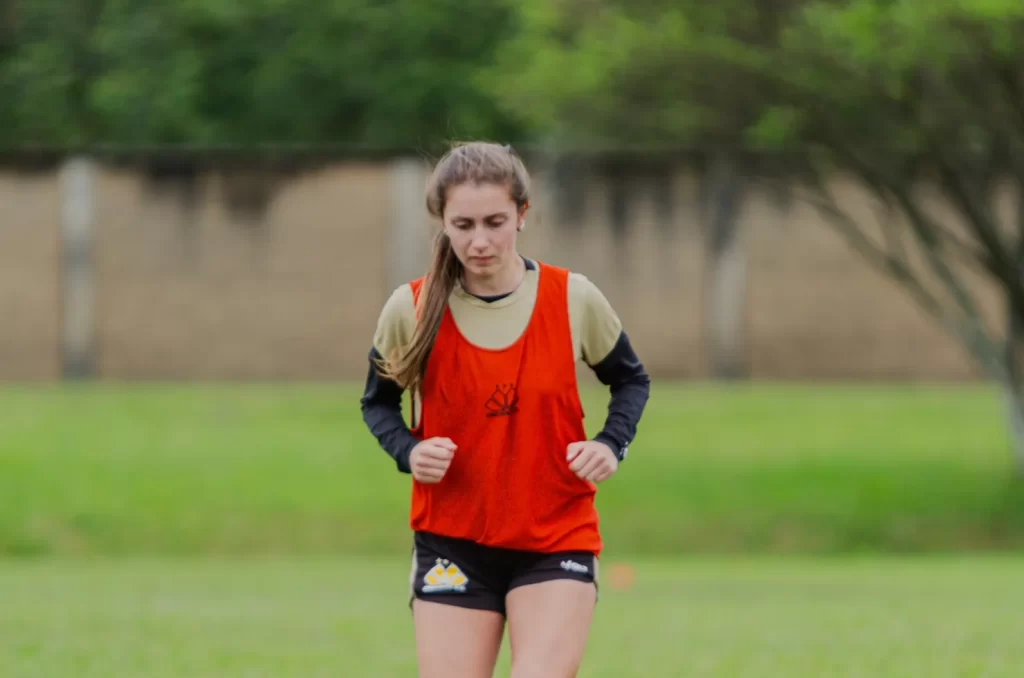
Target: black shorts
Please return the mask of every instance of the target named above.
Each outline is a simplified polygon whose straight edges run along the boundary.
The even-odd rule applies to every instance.
[[[441,536],[429,533],[417,532],[414,536],[410,582],[410,606],[415,598],[468,608],[495,611],[505,615],[505,595],[515,587],[547,581],[566,579],[591,583],[598,587],[598,559],[590,552],[537,553],[484,546],[471,541]]]

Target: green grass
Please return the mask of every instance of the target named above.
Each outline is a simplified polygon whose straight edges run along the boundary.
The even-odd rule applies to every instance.
[[[657,385],[637,441],[619,475],[600,487],[599,504],[607,546],[602,563],[604,586],[581,678],[675,677],[752,678],[1018,676],[1024,663],[1024,554],[892,555],[896,551],[1006,550],[1024,548],[1024,487],[1013,481],[999,400],[982,387],[772,386]],[[14,678],[329,676],[415,676],[414,643],[406,597],[409,539],[406,518],[409,478],[398,474],[360,422],[356,386],[267,385],[150,385],[6,386],[0,391],[0,676]],[[593,389],[585,396],[591,433],[601,425],[607,396]],[[616,589],[610,572],[621,562],[636,567],[635,586]],[[507,676],[510,656],[505,645],[496,675]]]
[[[0,395],[0,555],[93,554],[405,554],[408,549],[407,511],[409,476],[400,475],[362,425],[356,386],[270,385],[152,385],[6,386]],[[618,475],[600,487],[599,507],[610,554],[663,555],[689,553],[904,551],[1015,548],[1024,547],[1024,487],[1012,481],[1002,413],[996,394],[983,387],[778,386],[768,385],[725,387],[656,384],[638,438]],[[602,424],[607,395],[592,389],[585,394],[590,432]]]
[[[635,585],[626,591],[604,586],[580,678],[706,677],[711,678],[905,678],[1017,677],[1024,662],[1024,560],[1008,558],[844,558],[833,559],[711,560],[637,560]],[[384,559],[160,559],[0,561],[0,674],[8,678],[106,678],[110,676],[214,678],[354,676],[415,677],[414,644],[406,596],[407,564],[398,556]],[[505,643],[496,676],[508,676],[509,652]]]

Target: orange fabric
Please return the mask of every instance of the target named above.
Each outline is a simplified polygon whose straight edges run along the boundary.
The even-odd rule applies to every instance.
[[[599,554],[602,546],[595,503],[596,486],[575,476],[569,468],[565,450],[570,443],[586,439],[577,381],[568,309],[568,271],[540,263],[538,295],[528,327],[514,344],[498,351],[479,347],[464,339],[447,308],[428,362],[421,391],[423,412],[414,433],[418,438],[448,437],[459,447],[444,478],[438,484],[422,484],[413,479],[410,521],[412,529],[472,540],[485,545],[542,552],[578,550]],[[423,279],[412,282],[414,297],[418,299]]]

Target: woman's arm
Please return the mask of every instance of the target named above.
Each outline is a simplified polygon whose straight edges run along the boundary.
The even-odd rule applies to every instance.
[[[403,390],[397,383],[380,375],[374,362],[409,342],[415,326],[415,312],[411,288],[404,284],[392,294],[381,311],[369,356],[369,368],[362,396],[360,402],[363,420],[384,451],[393,458],[399,471],[410,474],[410,452],[419,441],[411,432],[402,414],[402,402]]]
[[[374,363],[381,355],[375,346],[370,352],[369,358],[370,364],[363,394],[360,401],[363,420],[384,451],[395,460],[398,470],[403,473],[411,473],[410,462],[411,451],[419,441],[412,433],[408,427],[402,413],[402,400],[403,390],[394,382],[380,376]]]
[[[587,279],[580,276],[582,301],[582,316],[580,341],[582,358],[594,372],[600,382],[609,387],[611,397],[604,426],[594,439],[607,444],[621,461],[626,457],[629,446],[635,438],[638,426],[649,398],[650,379],[616,313],[599,289]]]
[[[628,454],[628,447],[635,438],[638,426],[649,397],[650,379],[643,365],[631,345],[626,332],[622,331],[612,351],[592,368],[600,382],[610,387],[611,398],[604,427],[593,439],[607,444],[621,461]]]

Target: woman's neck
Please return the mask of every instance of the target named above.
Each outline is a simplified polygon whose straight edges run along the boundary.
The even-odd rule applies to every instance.
[[[464,271],[462,283],[463,288],[472,295],[479,296],[491,296],[504,295],[510,293],[520,286],[525,276],[526,267],[523,258],[516,254],[508,264],[491,276],[481,277],[470,277]]]

